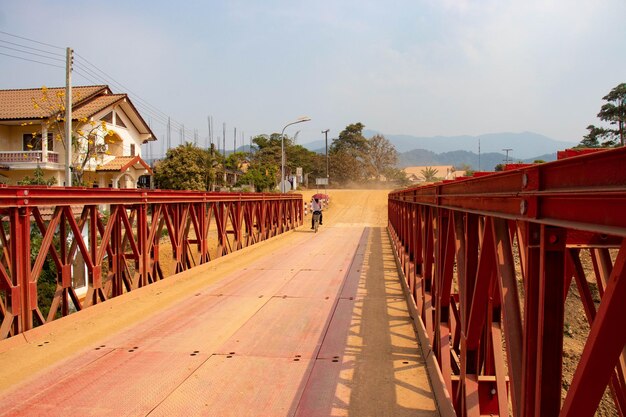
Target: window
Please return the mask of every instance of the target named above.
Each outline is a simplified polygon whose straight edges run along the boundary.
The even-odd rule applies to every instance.
[[[111,113],[106,114],[101,120],[107,123],[113,124],[113,112],[109,112]]]
[[[34,137],[33,134],[28,133],[23,135],[23,151],[42,151],[42,140],[41,134],[36,134]],[[47,147],[48,151],[53,151],[53,134],[48,132],[47,139]]]
[[[102,117],[101,120],[105,122],[110,124],[114,124],[117,126],[125,128],[127,127],[120,116],[120,113],[116,111],[111,111],[111,112]]]
[[[135,150],[136,152],[135,145],[136,144],[131,144],[130,147],[130,156],[135,156]]]
[[[126,128],[126,126],[122,120],[118,113],[116,113],[116,125],[121,127]]]

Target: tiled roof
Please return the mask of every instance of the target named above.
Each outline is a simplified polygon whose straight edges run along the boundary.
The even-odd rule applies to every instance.
[[[56,114],[61,106],[65,92],[65,88],[43,88],[29,89],[0,90],[0,121],[9,121],[13,122],[34,119],[47,118]],[[145,136],[142,139],[144,144],[148,141],[156,140],[156,136],[126,94],[113,94],[107,85],[98,85],[96,86],[80,86],[72,87],[72,100],[73,104],[72,119],[90,118],[100,111],[122,102],[121,106],[127,109],[126,113],[141,134]],[[53,103],[50,107],[45,103]]]
[[[44,93],[44,88],[38,88],[34,89],[0,90],[0,120],[23,119],[32,119],[49,117],[58,111],[59,103],[58,93],[65,93],[65,88],[46,88],[47,102],[51,103],[50,107],[45,106]],[[103,85],[96,86],[80,86],[72,87],[72,101],[73,105],[79,107],[81,102],[99,93],[108,91],[108,87]],[[39,105],[37,109],[35,103]]]
[[[72,113],[72,119],[88,118],[92,116],[107,107],[127,97],[125,94],[111,94],[109,95],[103,95],[96,98],[81,106],[76,108]]]
[[[124,157],[117,156],[112,160],[102,165],[97,168],[98,171],[120,171],[122,167],[126,165],[136,158],[132,156]]]
[[[38,208],[43,220],[47,221],[51,220],[55,212],[56,206],[39,206]],[[83,206],[75,205],[77,206],[73,205],[69,207],[71,207],[72,213],[74,216],[76,218],[81,216],[83,208]]]
[[[122,157],[118,156],[112,160],[98,167],[95,171],[101,171],[118,172],[123,171],[129,167],[134,166],[138,164],[142,166],[146,169],[152,174],[152,170],[146,162],[138,156],[126,156]]]

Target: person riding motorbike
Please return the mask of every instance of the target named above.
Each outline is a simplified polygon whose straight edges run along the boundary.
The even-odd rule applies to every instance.
[[[312,214],[319,214],[319,224],[322,225],[322,221],[323,217],[322,212],[322,205],[318,198],[314,198],[312,202],[311,201],[311,206]],[[312,225],[311,229],[314,229],[314,218],[312,215]]]

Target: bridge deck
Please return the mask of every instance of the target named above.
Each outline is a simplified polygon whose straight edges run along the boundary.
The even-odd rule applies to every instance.
[[[0,415],[161,416],[185,415],[246,416],[438,416],[425,368],[406,307],[386,231],[381,227],[342,223],[339,209],[335,221],[314,235],[306,228],[210,263],[6,341],[0,344]]]

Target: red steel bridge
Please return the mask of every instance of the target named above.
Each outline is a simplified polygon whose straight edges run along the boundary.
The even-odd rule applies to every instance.
[[[499,415],[530,416],[593,416],[607,387],[615,407],[610,415],[624,416],[626,411],[626,240],[626,149],[621,148],[539,164],[470,179],[392,192],[389,197],[389,228],[404,275],[412,313],[430,364],[439,405],[446,404],[450,414],[461,416]],[[583,308],[568,315],[585,315],[590,328],[570,382],[564,380],[564,345],[566,315],[566,299],[570,285],[569,297],[579,297]],[[591,282],[597,288],[598,300],[592,295]],[[590,268],[584,268],[583,259],[590,259]]]
[[[370,226],[355,212],[325,217],[321,234],[307,234],[302,195],[211,193],[35,187],[0,187],[0,355],[0,415],[211,415],[308,416],[354,415],[485,416],[593,416],[602,403],[610,402],[609,414],[626,415],[626,282],[624,267],[626,260],[626,148],[565,157],[557,162],[528,166],[388,193],[388,228]],[[569,314],[583,314],[590,327],[577,358],[563,352]],[[40,280],[53,270],[55,290],[45,303]],[[582,311],[567,311],[567,300],[574,295]],[[351,197],[351,204],[373,208],[365,192],[363,202]],[[573,368],[571,377],[565,375],[565,364]]]
[[[33,328],[34,324],[43,324],[69,314],[71,304],[76,311],[164,278],[159,251],[163,235],[168,235],[177,273],[258,242],[292,229],[302,223],[303,209],[302,198],[298,195],[245,194],[96,189],[33,187],[2,187],[0,191],[0,211],[2,228],[0,232],[3,254],[0,270],[0,291],[4,296],[0,301],[0,339],[15,335]],[[37,283],[48,258],[52,261],[58,276],[56,292],[47,316],[43,316],[39,307]],[[76,265],[76,254],[85,261],[87,294],[82,300],[77,296],[72,278],[74,270],[84,265]],[[31,255],[31,241],[37,235],[41,242],[35,255]],[[48,210],[45,220],[42,210]],[[209,248],[212,243],[214,250],[212,255]]]

